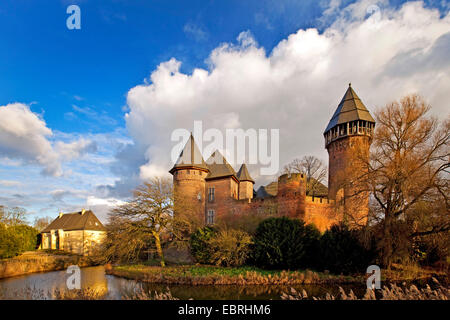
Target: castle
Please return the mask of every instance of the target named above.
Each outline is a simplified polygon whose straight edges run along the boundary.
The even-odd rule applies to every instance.
[[[216,150],[205,163],[192,135],[190,137],[173,168],[169,171],[173,176],[175,200],[175,211],[187,203],[206,224],[213,224],[225,214],[229,214],[269,212],[276,215],[302,219],[307,223],[314,223],[322,232],[340,220],[362,225],[367,221],[369,195],[365,193],[350,197],[355,193],[351,184],[346,183],[349,173],[364,169],[351,160],[358,147],[368,157],[375,121],[350,84],[324,132],[325,146],[329,155],[328,189],[323,184],[321,192],[307,192],[306,176],[300,173],[282,174],[277,181],[259,188],[257,192],[254,191],[254,182],[244,162],[237,173],[221,154]]]

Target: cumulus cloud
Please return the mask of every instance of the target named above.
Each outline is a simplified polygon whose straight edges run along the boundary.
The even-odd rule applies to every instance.
[[[55,149],[56,153],[60,156],[60,158],[66,161],[70,161],[88,153],[95,153],[97,150],[97,145],[95,141],[88,140],[84,138],[80,138],[79,140],[69,143],[66,143],[59,141],[55,143]]]
[[[0,106],[0,158],[17,159],[28,164],[37,164],[41,166],[43,175],[57,176],[61,176],[63,172],[62,167],[62,162],[72,160],[77,158],[88,152],[95,152],[97,146],[93,142],[83,139],[68,143],[57,141],[53,143],[50,139],[53,135],[52,129],[48,128],[44,120],[30,110],[29,106],[21,103],[15,103],[4,106]]]
[[[108,219],[108,213],[115,207],[123,204],[126,203],[118,199],[112,198],[98,198],[93,196],[89,196],[86,201],[86,207],[93,211],[100,220],[101,222],[105,223]]]
[[[368,108],[373,112],[376,108],[413,91],[420,94],[431,103],[436,114],[448,114],[448,102],[450,98],[450,67],[448,62],[449,50],[450,15],[441,16],[439,10],[426,8],[422,2],[409,2],[396,9],[384,6],[379,10],[368,9],[374,1],[362,0],[339,10],[340,1],[332,1],[330,10],[325,13],[335,15],[334,22],[322,32],[313,28],[305,30],[301,29],[279,42],[269,54],[258,43],[249,31],[238,34],[237,43],[225,43],[213,50],[207,60],[209,69],[196,68],[190,75],[180,71],[181,62],[173,58],[160,64],[151,74],[149,82],[132,88],[127,95],[129,111],[126,115],[127,128],[135,143],[134,151],[139,151],[145,162],[139,166],[140,178],[145,179],[152,175],[166,173],[171,166],[170,152],[175,143],[170,141],[171,133],[176,128],[192,129],[195,120],[202,120],[204,129],[216,128],[224,132],[229,127],[280,129],[280,165],[303,155],[313,154],[323,159],[327,158],[322,133],[350,82]],[[251,167],[251,174],[257,179],[257,183],[265,183],[274,177],[260,177],[258,167]],[[234,163],[236,169],[240,163]]]

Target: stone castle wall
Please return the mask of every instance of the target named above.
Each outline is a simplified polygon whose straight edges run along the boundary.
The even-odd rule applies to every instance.
[[[306,178],[300,174],[291,174],[290,176],[286,175],[280,176],[278,182],[278,196],[261,199],[244,199],[238,200],[230,193],[234,186],[235,181],[231,178],[211,180],[206,182],[206,193],[208,196],[208,188],[215,187],[215,199],[212,203],[206,199],[205,215],[210,210],[214,210],[217,221],[226,214],[270,214],[274,216],[284,216],[302,219],[307,224],[313,223],[322,232],[341,220],[341,215],[337,214],[338,210],[336,210],[335,201],[324,198],[306,196]]]
[[[356,184],[358,177],[362,174],[364,167],[359,159],[361,155],[368,159],[370,144],[370,136],[359,135],[357,136],[348,136],[330,143],[327,148],[329,155],[329,192],[328,197],[336,200],[338,191],[342,189],[344,200],[343,204],[345,215],[345,220],[352,225],[365,225],[367,221],[369,198],[368,193],[362,193],[358,194]]]
[[[210,180],[206,182],[206,195],[205,214],[207,214],[208,210],[214,210],[216,219],[220,219],[220,217],[234,209],[237,204],[239,184],[232,178],[228,177],[229,178]],[[210,188],[214,188],[214,200],[212,201],[208,198],[209,190]]]
[[[295,218],[304,219],[306,200],[306,177],[302,174],[295,173],[290,175],[286,174],[283,175],[278,178],[278,192],[276,197],[278,205],[278,214],[284,216]]]
[[[188,211],[192,214],[198,216],[198,219],[204,221],[204,217],[206,197],[206,184],[205,179],[207,175],[207,172],[195,169],[189,169],[185,170],[176,170],[173,175],[175,206],[175,210]]]

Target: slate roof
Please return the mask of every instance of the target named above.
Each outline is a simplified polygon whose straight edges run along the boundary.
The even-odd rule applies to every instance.
[[[206,180],[218,178],[230,177],[234,177],[237,179],[236,173],[232,166],[228,163],[224,156],[217,150],[210,156],[210,157],[206,162],[207,166],[209,170],[209,174],[207,175]]]
[[[261,186],[260,189],[259,187],[256,193],[256,198],[261,198],[274,197],[277,195],[278,191],[278,183],[279,182],[275,181],[265,186]]]
[[[375,121],[368,110],[362,102],[351,86],[350,84],[345,94],[328,124],[324,132],[325,133],[332,129],[334,127],[340,124],[349,122],[357,120],[363,120],[375,123]]]
[[[322,183],[313,178],[309,178],[311,180],[307,181],[306,190],[306,195],[313,196],[313,195],[319,197],[327,197],[328,195],[328,188]]]
[[[244,162],[240,168],[237,174],[237,179],[238,177],[239,181],[249,181],[253,183],[255,183],[255,182],[251,177],[248,171],[247,167]]]
[[[169,172],[173,174],[174,171],[180,168],[193,168],[191,167],[199,168],[205,170],[209,170],[198,147],[195,142],[192,134],[191,134],[177,161],[174,166]]]
[[[56,230],[61,229],[65,231],[76,230],[84,230],[103,231],[107,230],[91,210],[86,210],[83,215],[83,211],[72,213],[66,213],[61,216],[59,216],[45,228],[40,232],[44,233],[49,232],[52,230]]]

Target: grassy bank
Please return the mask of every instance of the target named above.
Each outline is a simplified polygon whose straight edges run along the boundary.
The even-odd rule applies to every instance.
[[[77,255],[70,254],[63,252],[28,251],[14,258],[4,259],[0,260],[0,279],[10,277],[33,273],[40,272],[46,272],[65,269],[71,265],[77,265],[80,267],[84,267],[92,265],[92,263],[89,258]]]
[[[206,265],[174,265],[163,268],[157,265],[137,264],[132,265],[107,266],[105,269],[108,274],[129,279],[152,283],[167,284],[194,285],[257,285],[261,284],[270,285],[327,284],[365,283],[366,279],[365,275],[350,276],[338,275],[307,270],[292,271],[272,270],[266,270],[248,266],[229,268]],[[381,280],[390,282],[415,281],[423,280],[425,283],[434,277],[440,280],[444,285],[448,285],[448,273],[434,270],[428,270],[412,266],[394,265],[392,270],[382,270],[381,275]]]
[[[116,276],[145,282],[165,284],[196,285],[287,285],[337,283],[351,283],[364,281],[364,277],[339,276],[316,272],[308,270],[304,271],[277,271],[265,270],[247,266],[234,268],[200,265],[169,266],[164,268],[157,266],[150,266],[141,264],[133,265],[109,266],[105,268],[107,273]]]
[[[444,270],[439,270],[428,268],[424,268],[413,264],[407,265],[393,264],[390,270],[383,269],[381,272],[381,277],[382,281],[386,280],[391,282],[410,281],[427,281],[433,278],[435,278],[445,285],[449,285],[449,275],[448,271]]]

